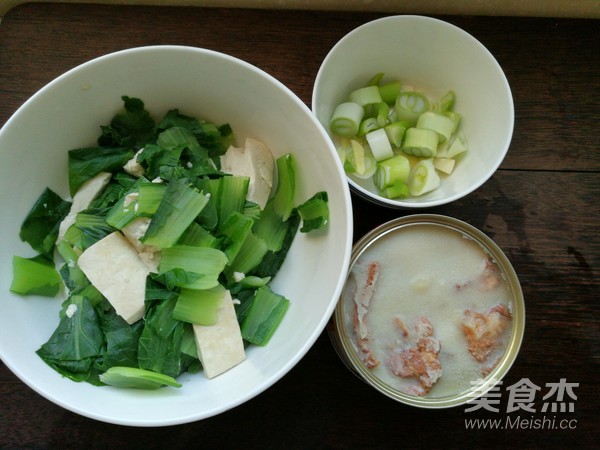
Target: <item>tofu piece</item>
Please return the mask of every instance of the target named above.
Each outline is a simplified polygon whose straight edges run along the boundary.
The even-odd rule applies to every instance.
[[[146,285],[146,280],[149,270],[141,260],[134,248],[121,233],[117,231],[110,234],[85,250],[78,259],[78,265],[90,281],[107,299],[115,309],[117,314],[131,325],[143,317]]]
[[[85,182],[75,194],[72,200],[72,204],[69,212],[60,224],[59,229],[58,240],[62,239],[70,226],[74,224],[78,213],[88,208],[91,203],[104,189],[110,181],[112,174],[108,172],[101,172]]]
[[[193,325],[194,334],[198,352],[198,356],[203,366],[206,378],[212,378],[225,372],[245,360],[245,355],[244,346],[231,295],[229,291],[226,291],[217,310],[217,322],[212,326]]]
[[[246,176],[250,178],[247,199],[258,204],[263,210],[269,198],[273,184],[275,162],[272,154],[269,148],[263,143],[257,140],[251,138],[247,138],[243,148],[230,146],[225,154],[221,156],[221,169],[226,172],[236,176]]]
[[[158,266],[161,254],[160,249],[154,246],[146,245],[141,242],[141,239],[145,234],[152,218],[144,217],[140,217],[133,220],[124,227],[121,230],[124,236],[137,252],[139,257],[152,273],[158,273]]]

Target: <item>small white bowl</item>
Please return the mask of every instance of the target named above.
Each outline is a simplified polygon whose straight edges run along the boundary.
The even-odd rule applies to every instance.
[[[394,208],[423,208],[445,204],[463,197],[478,188],[492,176],[503,160],[511,142],[514,123],[514,106],[509,84],[499,64],[490,52],[470,34],[449,23],[429,17],[407,15],[403,16],[391,16],[369,22],[355,29],[342,38],[329,52],[318,71],[312,96],[312,109],[336,145],[340,141],[329,129],[329,122],[336,106],[345,100],[351,91],[365,85],[376,73],[383,72],[388,80],[397,79],[403,83],[422,90],[435,99],[453,89],[457,98],[454,110],[462,115],[462,126],[468,141],[469,149],[461,158],[452,174],[443,178],[440,187],[424,195],[400,200],[393,200],[380,196],[371,180],[366,181],[347,177],[354,192],[375,203]]]
[[[103,56],[73,69],[51,82],[20,107],[0,131],[0,227],[2,233],[0,251],[0,358],[22,380],[37,392],[57,404],[82,415],[106,422],[137,426],[161,426],[190,422],[219,414],[258,395],[285,375],[307,352],[322,332],[334,309],[345,280],[351,252],[353,230],[350,192],[342,169],[330,140],[308,107],[279,81],[244,61],[213,51],[188,47],[158,46],[131,49]],[[61,298],[20,297],[8,291],[12,276],[12,255],[33,256],[32,248],[20,241],[18,234],[22,221],[44,188],[49,187],[62,196],[68,197],[67,174],[67,150],[95,144],[102,124],[106,124],[122,107],[122,95],[141,98],[156,120],[176,107],[184,114],[231,125],[239,143],[249,136],[265,141],[277,157],[292,151],[296,157],[298,174],[297,199],[307,199],[321,189],[329,194],[330,222],[328,230],[314,234],[298,233],[283,266],[273,282],[273,289],[290,299],[291,305],[282,323],[267,347],[248,347],[246,361],[210,381],[201,373],[180,376],[183,387],[145,391],[93,386],[64,378],[44,363],[35,352],[50,336],[58,324]]]

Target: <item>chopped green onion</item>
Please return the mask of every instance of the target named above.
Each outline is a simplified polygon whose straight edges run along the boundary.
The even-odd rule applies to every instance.
[[[358,137],[362,137],[366,135],[368,133],[375,130],[380,128],[380,126],[376,117],[369,117],[365,119],[360,123],[358,132],[356,136]]]
[[[378,86],[380,83],[384,75],[384,73],[383,72],[379,72],[372,77],[367,84],[369,86]]]
[[[457,130],[460,123],[461,118],[461,114],[451,111],[445,111],[443,114],[450,118],[453,122],[454,125],[452,130],[452,134],[454,134]]]
[[[410,164],[408,158],[402,155],[397,155],[385,160],[377,163],[377,169],[374,176],[374,181],[377,188],[381,191],[399,182],[407,182],[410,171]]]
[[[446,112],[452,111],[455,101],[456,97],[454,91],[451,90],[446,93],[440,100],[439,105],[439,111],[442,112]]]
[[[13,256],[13,279],[10,287],[10,291],[21,295],[37,295],[49,297],[53,297],[58,294],[62,286],[60,274],[56,270],[53,264],[44,257],[40,256],[32,258],[25,258],[18,256]]]
[[[461,132],[459,132],[448,149],[447,158],[454,158],[463,152],[467,151],[468,147],[467,140],[465,134]]]
[[[337,135],[345,137],[351,137],[357,134],[364,114],[364,110],[361,105],[353,102],[346,102],[338,105],[334,111],[330,124],[331,131]]]
[[[406,130],[409,126],[407,122],[403,121],[396,121],[385,126],[384,129],[386,133],[391,144],[399,148],[401,147],[403,138]]]
[[[435,156],[437,152],[438,142],[438,133],[432,130],[427,129],[415,128],[414,127],[406,130],[402,151],[407,154],[419,157],[423,157],[427,158]]]
[[[433,161],[434,167],[439,171],[444,173],[448,175],[452,173],[456,161],[454,159],[448,158],[437,158],[437,157],[433,159]]]
[[[435,168],[431,159],[424,159],[415,164],[411,170],[407,184],[410,190],[411,195],[415,196],[419,196],[435,189],[440,185],[440,178],[436,172]]]
[[[382,102],[382,99],[379,90],[378,86],[373,85],[357,89],[351,92],[349,96],[349,101],[356,103],[364,108],[368,107],[370,105],[377,105]]]
[[[398,96],[396,100],[395,106],[396,120],[406,120],[412,125],[416,124],[418,117],[429,109],[429,102],[426,96],[418,92],[410,91],[405,91]]]
[[[381,161],[390,158],[394,155],[390,142],[384,129],[379,129],[371,132],[366,135],[366,138],[372,153],[376,161]]]
[[[422,129],[429,129],[438,133],[438,143],[443,143],[450,139],[451,135],[452,135],[455,123],[450,117],[439,113],[429,111],[422,114],[418,119],[416,127]]]
[[[377,123],[380,128],[383,127],[388,124],[389,120],[389,117],[390,109],[387,103],[383,102],[382,101],[379,105],[376,119]]]
[[[401,83],[398,81],[394,81],[389,83],[379,86],[380,95],[383,101],[390,106],[395,104],[396,98],[400,95],[401,89]]]
[[[138,368],[117,366],[113,366],[103,373],[98,376],[102,383],[116,387],[123,388],[150,389],[157,389],[163,386],[181,387],[182,385],[176,381],[173,377],[152,371]]]
[[[406,183],[399,181],[394,184],[388,187],[381,191],[380,190],[381,195],[385,197],[390,199],[399,198],[405,198],[409,196],[410,191]]]

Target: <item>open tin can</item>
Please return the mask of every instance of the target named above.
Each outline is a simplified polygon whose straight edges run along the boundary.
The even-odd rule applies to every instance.
[[[402,403],[423,408],[445,408],[461,405],[484,394],[503,378],[515,361],[523,338],[525,322],[524,299],[518,278],[506,255],[487,235],[467,223],[450,217],[430,214],[416,214],[392,220],[369,232],[354,245],[346,284],[328,328],[329,335],[340,358],[354,374],[383,394]]]

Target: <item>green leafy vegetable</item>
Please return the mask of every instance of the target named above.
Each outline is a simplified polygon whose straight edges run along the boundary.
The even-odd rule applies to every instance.
[[[143,369],[128,367],[112,367],[99,376],[101,381],[106,384],[122,388],[149,389],[157,389],[163,386],[181,387],[181,384],[177,382],[174,378],[163,374]]]
[[[106,125],[102,126],[97,147],[70,150],[68,165],[70,195],[77,195],[77,215],[68,217],[72,204],[48,189],[43,192],[23,222],[20,237],[41,255],[34,258],[14,257],[14,276],[10,289],[18,294],[55,296],[66,287],[67,298],[61,302],[58,328],[36,352],[49,366],[70,379],[100,385],[145,389],[181,385],[174,379],[184,372],[194,373],[202,369],[193,324],[201,327],[224,326],[219,320],[224,297],[234,299],[233,327],[239,323],[246,344],[266,345],[282,320],[291,302],[270,289],[269,284],[281,266],[303,221],[302,232],[327,226],[329,214],[326,193],[322,191],[301,205],[295,206],[296,170],[293,154],[287,154],[277,159],[278,189],[264,208],[247,199],[251,178],[221,172],[220,157],[234,141],[234,133],[228,124],[218,125],[185,115],[174,108],[156,123],[140,99],[123,96],[124,108]],[[130,278],[121,281],[116,275],[107,284],[96,280],[108,266],[86,267],[83,256],[93,246],[109,236],[123,237],[112,242],[107,257],[136,253],[139,259],[129,259],[138,272],[122,269]],[[134,300],[144,301],[144,319],[129,323],[116,313],[123,307],[106,286],[127,282]],[[108,172],[100,192],[81,191],[82,185],[102,172]],[[58,238],[61,222],[68,216],[67,231]],[[230,333],[232,323],[230,319],[224,328],[210,331]]]
[[[289,306],[289,300],[284,297],[274,293],[268,287],[264,286],[258,289],[246,316],[241,326],[242,335],[245,340],[254,344],[263,346],[267,344],[276,329],[283,318]]]
[[[28,243],[34,250],[51,258],[55,242],[58,235],[58,228],[60,223],[68,213],[70,209],[71,203],[62,199],[60,196],[50,189],[46,188],[36,201],[21,225],[19,236],[21,240]]]
[[[60,291],[62,284],[60,275],[55,269],[52,261],[47,260],[45,256],[40,256],[32,258],[25,258],[18,256],[13,256],[13,279],[10,288],[12,292],[23,295],[37,295],[51,297],[56,296]]]
[[[322,228],[327,225],[329,218],[328,197],[326,191],[321,191],[316,194],[297,208],[303,223],[302,227],[299,231],[305,233],[314,230]]]

